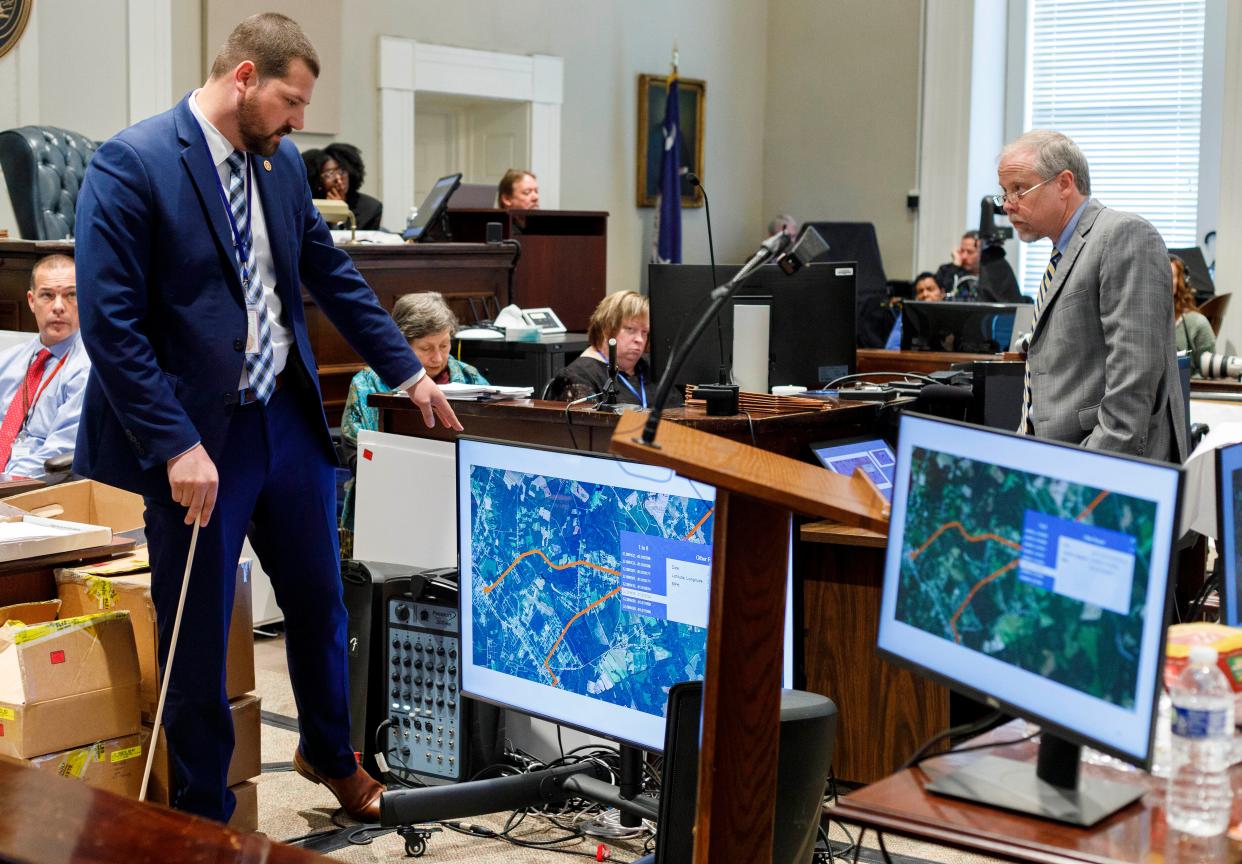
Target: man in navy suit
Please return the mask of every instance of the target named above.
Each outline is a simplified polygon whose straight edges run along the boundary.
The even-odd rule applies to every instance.
[[[303,161],[285,135],[301,127],[319,70],[317,54],[297,23],[282,15],[263,13],[239,23],[215,59],[208,81],[169,111],[125,130],[101,146],[89,165],[79,197],[76,222],[79,308],[84,342],[93,362],[75,454],[76,472],[144,495],[162,659],[167,656],[193,524],[201,526],[164,718],[174,775],[173,806],[226,822],[236,803],[225,782],[234,741],[225,690],[225,655],[237,560],[248,533],[285,614],[288,661],[302,733],[293,761],[300,774],[331,789],[351,817],[376,822],[381,787],[358,767],[350,744],[345,634],[335,519],[335,455],[326,422],[301,299],[301,284],[350,343],[391,387],[407,390],[428,424],[462,428],[449,405],[345,253],[335,248],[327,228],[311,203]]]

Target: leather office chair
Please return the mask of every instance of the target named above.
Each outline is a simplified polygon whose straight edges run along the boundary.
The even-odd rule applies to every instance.
[[[1215,335],[1219,336],[1220,328],[1229,304],[1231,293],[1223,293],[1214,296],[1200,305],[1199,310],[1207,319]]]
[[[97,146],[96,142],[77,133],[53,127],[27,126],[0,132],[0,169],[4,174],[21,238],[33,240],[55,240],[73,238],[76,199],[86,166]]]
[[[876,232],[873,223],[810,221],[803,225],[815,227],[829,245],[829,251],[820,256],[816,261],[857,261],[856,286],[856,337],[858,346],[865,348],[883,348],[892,325],[892,315],[887,305],[888,291]]]

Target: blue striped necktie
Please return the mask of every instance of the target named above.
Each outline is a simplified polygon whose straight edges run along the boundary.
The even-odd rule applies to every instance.
[[[243,261],[240,247],[236,250],[247,307],[258,309],[257,322],[258,352],[246,354],[245,362],[249,385],[259,400],[266,404],[274,392],[275,386],[274,355],[262,284],[259,277],[245,190],[245,156],[236,150],[226,158],[230,169],[229,186],[229,203],[239,236],[244,239],[248,254]]]
[[[1043,306],[1054,279],[1057,266],[1062,256],[1055,248],[1042,279],[1035,305],[1032,323],[1032,336],[1037,328]],[[1030,415],[1032,392],[1030,367],[1028,359],[1024,375],[1024,386],[1021,418],[1018,431],[1024,434],[1033,434],[1033,422]]]

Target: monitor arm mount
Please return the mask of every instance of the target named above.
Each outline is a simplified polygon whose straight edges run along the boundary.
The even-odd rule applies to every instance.
[[[807,226],[790,249],[790,238],[782,231],[766,239],[760,247],[730,281],[715,289],[711,295],[712,302],[691,330],[682,349],[674,349],[660,383],[651,412],[646,421],[640,441],[644,446],[655,447],[655,438],[661,415],[677,376],[686,358],[699,340],[706,328],[742,285],[761,265],[774,260],[786,274],[790,275],[828,250],[828,245],[813,227]]]
[[[491,778],[447,785],[384,791],[380,801],[380,825],[390,827],[472,817],[485,814],[561,802],[577,796],[613,807],[641,818],[654,819],[659,815],[653,808],[641,801],[625,798],[617,788],[603,780],[604,769],[597,762],[585,761],[511,776]]]

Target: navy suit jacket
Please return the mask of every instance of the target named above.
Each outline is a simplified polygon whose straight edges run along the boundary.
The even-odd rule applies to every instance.
[[[74,462],[74,472],[146,495],[169,496],[166,462],[201,441],[212,458],[217,461],[225,440],[243,366],[246,321],[244,297],[216,169],[187,97],[172,109],[126,129],[100,147],[89,164],[78,199],[76,218],[76,277],[82,336],[93,365],[86,391]],[[303,159],[287,139],[271,157],[254,159],[255,193],[261,197],[286,325],[295,334],[285,371],[303,380],[298,390],[308,421],[319,427],[325,450],[332,452],[301,296],[302,284],[348,342],[391,387],[402,383],[422,368],[410,347],[344,251],[335,247],[325,224],[311,203]]]

